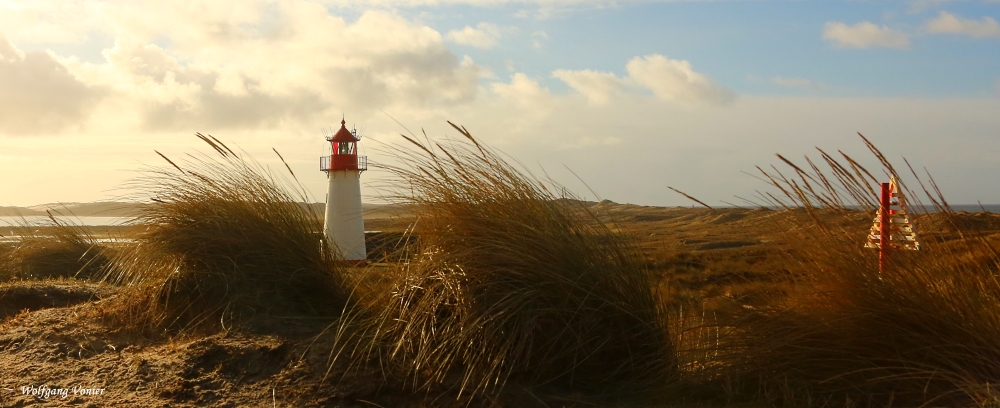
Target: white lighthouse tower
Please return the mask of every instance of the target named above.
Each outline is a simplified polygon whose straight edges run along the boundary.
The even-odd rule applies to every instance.
[[[327,241],[343,260],[352,261],[364,261],[366,257],[362,204],[360,188],[360,174],[367,169],[367,156],[357,156],[357,143],[360,139],[355,132],[346,129],[346,122],[342,120],[342,127],[331,137],[325,139],[331,143],[332,155],[320,157],[320,170],[326,172],[328,177],[328,189],[325,214],[324,233]]]

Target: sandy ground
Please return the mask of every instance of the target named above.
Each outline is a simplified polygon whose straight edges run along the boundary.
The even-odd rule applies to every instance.
[[[278,321],[272,323],[283,327],[278,334],[237,332],[215,334],[207,337],[175,339],[161,336],[139,336],[105,325],[90,312],[102,303],[99,299],[66,307],[49,307],[33,311],[26,310],[6,317],[0,331],[0,407],[45,406],[77,406],[94,407],[117,406],[182,407],[207,406],[232,407],[255,406],[373,406],[361,400],[379,399],[379,382],[340,384],[334,379],[324,381],[330,345],[314,338],[324,328]],[[57,285],[37,284],[32,288],[35,294],[59,292]],[[94,292],[107,292],[106,288],[89,285]],[[4,303],[17,301],[6,296]]]

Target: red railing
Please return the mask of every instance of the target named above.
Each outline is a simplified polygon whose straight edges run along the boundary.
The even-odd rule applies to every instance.
[[[356,169],[360,172],[367,171],[367,156],[356,156],[357,160],[356,165]],[[331,159],[331,156],[320,156],[320,171],[331,171],[331,167],[330,163]],[[349,166],[343,169],[354,170],[353,166]],[[346,156],[342,156],[340,157],[346,158]]]

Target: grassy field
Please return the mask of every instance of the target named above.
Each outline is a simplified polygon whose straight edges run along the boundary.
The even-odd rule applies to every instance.
[[[0,406],[22,406],[38,399],[20,392],[24,386],[105,388],[101,396],[51,398],[45,403],[150,406],[535,406],[710,407],[733,406],[994,406],[1000,402],[994,386],[1000,379],[1000,215],[951,212],[931,181],[910,177],[913,220],[924,249],[894,252],[889,269],[879,272],[876,251],[863,248],[874,214],[869,192],[876,179],[849,157],[820,156],[825,172],[810,161],[761,174],[773,184],[766,204],[776,208],[665,208],[578,200],[552,181],[533,178],[458,127],[465,139],[442,146],[413,138],[411,150],[397,151],[399,166],[379,169],[396,175],[394,204],[372,209],[366,216],[369,252],[375,263],[363,268],[345,267],[319,239],[322,222],[302,195],[293,174],[266,169],[235,154],[215,139],[203,138],[215,151],[142,173],[133,186],[157,200],[142,207],[131,225],[110,229],[52,225],[21,228],[21,240],[0,245]],[[929,203],[933,215],[917,211],[917,197]],[[886,172],[903,176],[884,160]],[[118,243],[95,239],[121,237]]]

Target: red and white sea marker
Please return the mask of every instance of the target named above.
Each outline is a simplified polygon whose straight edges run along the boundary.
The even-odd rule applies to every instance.
[[[344,261],[363,262],[366,258],[366,253],[361,193],[360,188],[360,174],[367,169],[367,156],[357,156],[357,143],[360,139],[355,131],[346,130],[346,122],[342,120],[342,126],[334,135],[325,137],[331,144],[332,151],[330,155],[320,157],[320,170],[326,172],[329,180],[324,225],[324,234],[327,241],[339,254]]]
[[[889,183],[880,183],[880,205],[864,247],[879,249],[879,272],[886,270],[890,250],[894,249],[913,250],[920,250],[920,244],[906,210],[907,205],[905,195],[898,187],[895,177],[892,177]]]

